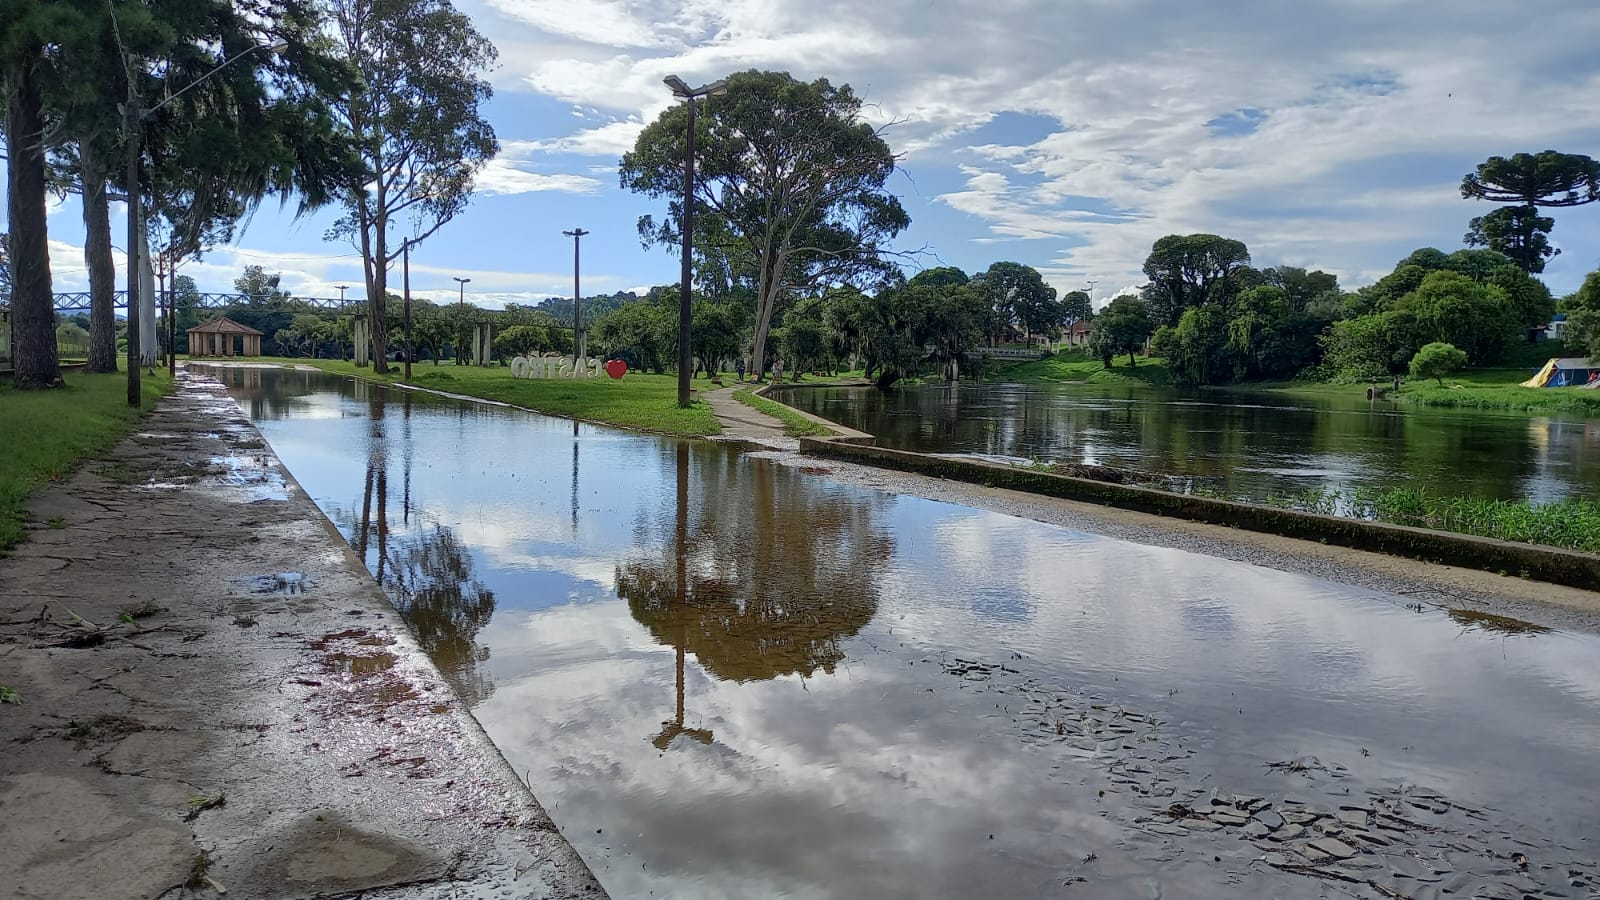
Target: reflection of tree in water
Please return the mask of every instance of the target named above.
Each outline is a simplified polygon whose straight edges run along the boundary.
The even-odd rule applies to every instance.
[[[494,592],[474,577],[471,553],[452,528],[439,524],[428,526],[413,522],[410,503],[411,445],[409,432],[412,398],[408,392],[401,397],[404,448],[401,527],[395,531],[390,520],[387,433],[383,396],[369,396],[367,462],[360,513],[335,514],[335,519],[350,536],[351,545],[369,565],[386,594],[425,651],[469,706],[478,704],[493,692],[493,684],[477,667],[489,658],[489,649],[475,643],[476,636],[496,609]]]
[[[413,535],[391,540],[382,585],[389,598],[429,656],[469,705],[475,705],[492,694],[493,683],[476,669],[478,664],[489,660],[489,649],[475,644],[475,636],[490,619],[496,606],[494,593],[474,577],[470,555],[453,530],[440,524]]]
[[[659,641],[693,653],[707,671],[719,678],[742,681],[833,671],[845,655],[839,643],[864,627],[878,611],[878,568],[893,552],[892,538],[874,522],[874,504],[860,496],[831,492],[815,478],[766,462],[745,463],[755,470],[735,473],[738,459],[704,453],[691,479],[688,446],[679,445],[677,509],[659,518],[675,524],[659,543],[659,557],[637,557],[617,566],[617,588],[635,618]],[[695,499],[689,503],[689,482],[694,481]],[[712,471],[720,461],[730,471]],[[727,489],[731,485],[749,485],[748,490]]]

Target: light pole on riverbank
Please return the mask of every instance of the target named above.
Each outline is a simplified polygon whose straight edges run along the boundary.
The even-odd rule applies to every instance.
[[[574,241],[574,342],[575,359],[581,360],[586,358],[586,344],[581,315],[580,272],[580,245],[581,237],[591,233],[581,228],[576,228],[570,231],[563,231],[563,235],[572,237]]]
[[[674,96],[686,100],[688,117],[685,159],[685,181],[681,219],[682,239],[682,262],[680,296],[678,406],[685,409],[690,405],[690,387],[692,359],[690,348],[692,305],[692,246],[696,99],[727,93],[726,81],[720,81],[692,89],[677,75],[669,75],[663,81],[672,89]]]
[[[465,284],[470,283],[471,278],[453,277],[453,280],[457,282],[459,287],[458,316],[461,326],[465,325],[465,314],[464,291]],[[456,354],[456,359],[457,365],[462,365],[461,350],[459,343]]]
[[[142,201],[143,188],[140,166],[143,151],[140,128],[149,116],[238,60],[261,49],[276,54],[288,48],[288,42],[280,38],[268,44],[255,45],[229,57],[209,71],[148,109],[141,108],[135,57],[123,45],[119,26],[113,12],[113,32],[124,64],[127,83],[127,95],[122,109],[126,155],[127,213],[128,224],[127,256],[127,405],[138,409],[142,401],[139,369],[143,352],[140,329],[143,318],[140,284],[145,243]]]
[[[409,383],[412,373],[412,338],[411,315],[411,298],[409,282],[409,249],[411,241],[408,237],[403,243],[402,251],[403,259],[403,293],[404,315],[403,320],[404,342],[404,378]]]

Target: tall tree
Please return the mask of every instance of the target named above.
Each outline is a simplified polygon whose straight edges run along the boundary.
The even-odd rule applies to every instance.
[[[973,287],[987,298],[993,313],[993,337],[998,341],[1009,326],[1020,325],[1026,333],[1045,332],[1061,324],[1062,314],[1055,288],[1045,283],[1037,269],[1015,262],[996,262],[973,279]]]
[[[1503,254],[1512,260],[1526,273],[1537,274],[1544,270],[1547,261],[1560,253],[1560,249],[1552,246],[1548,237],[1554,226],[1554,218],[1540,216],[1535,206],[1507,206],[1470,220],[1469,229],[1463,240],[1469,247],[1484,247]]]
[[[1462,197],[1513,205],[1472,220],[1465,241],[1472,246],[1484,246],[1509,256],[1527,273],[1542,272],[1545,262],[1557,252],[1547,241],[1554,220],[1539,215],[1539,207],[1570,207],[1600,201],[1600,162],[1584,155],[1546,150],[1536,154],[1518,153],[1509,158],[1492,156],[1464,178],[1460,187]]]
[[[825,79],[802,83],[786,73],[753,70],[728,76],[726,94],[700,101],[696,133],[695,238],[702,271],[715,270],[755,288],[753,355],[757,372],[761,369],[774,313],[785,294],[849,283],[881,270],[888,242],[909,224],[909,217],[885,185],[897,161],[878,131],[860,118],[862,102],[847,85],[834,86]],[[638,224],[645,244],[680,245],[688,109],[677,103],[646,127],[619,167],[622,186],[653,198],[669,198],[669,216],[660,222],[646,215]]]
[[[1092,300],[1089,294],[1081,290],[1069,292],[1061,297],[1061,309],[1063,321],[1069,325],[1093,318]]]
[[[1250,255],[1245,243],[1211,234],[1167,235],[1156,241],[1143,266],[1144,273],[1151,280],[1144,296],[1158,324],[1176,325],[1185,310],[1202,305],[1227,303],[1240,291],[1239,274],[1250,263]]]
[[[1148,305],[1139,298],[1131,295],[1122,295],[1114,298],[1110,303],[1094,320],[1094,330],[1091,335],[1091,344],[1107,361],[1108,367],[1110,356],[1122,352],[1128,353],[1130,366],[1136,365],[1135,352],[1154,330],[1154,323]]]
[[[413,245],[431,236],[468,206],[477,172],[499,151],[498,141],[479,109],[493,94],[483,75],[496,61],[497,51],[448,0],[327,0],[341,47],[347,61],[359,71],[364,88],[337,105],[339,117],[358,148],[364,172],[346,184],[341,197],[347,212],[328,233],[330,238],[348,238],[361,250],[372,329],[374,371],[386,373],[387,327],[386,304],[388,271],[405,247],[390,236],[396,223],[411,222],[412,230],[406,238]]]
[[[129,95],[128,78],[145,112],[140,118],[141,180],[146,220],[166,268],[233,237],[235,225],[268,195],[300,194],[300,212],[325,204],[333,185],[347,176],[348,148],[336,134],[326,102],[353,85],[353,72],[331,57],[317,0],[275,0],[269,16],[252,4],[213,0],[187,0],[181,3],[83,3],[92,8],[82,39],[63,43],[66,77],[55,78],[50,88],[61,140],[54,149],[57,168],[83,195],[92,318],[90,368],[102,367],[114,354],[112,235],[106,202],[110,186],[127,191],[125,166],[127,123],[120,105]]]
[[[56,346],[46,209],[46,152],[48,143],[45,92],[51,71],[59,67],[59,48],[64,37],[82,28],[82,19],[73,3],[50,4],[25,0],[0,0],[0,83],[5,92],[6,108],[4,131],[7,143],[7,206],[13,283],[11,305],[15,351],[13,384],[22,389],[54,387],[62,384]]]

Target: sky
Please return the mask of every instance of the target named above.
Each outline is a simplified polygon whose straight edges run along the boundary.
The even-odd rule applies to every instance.
[[[644,125],[674,101],[661,79],[673,73],[696,85],[751,67],[852,84],[902,163],[890,183],[913,220],[897,242],[924,266],[955,265],[973,274],[1002,259],[1033,265],[1062,293],[1091,285],[1098,302],[1144,281],[1140,269],[1153,241],[1168,233],[1213,232],[1246,241],[1256,266],[1294,265],[1333,271],[1348,289],[1372,282],[1418,246],[1458,249],[1468,220],[1495,207],[1459,197],[1460,178],[1488,156],[1552,149],[1600,157],[1600,5],[1590,0],[1549,0],[1534,14],[1509,15],[1502,0],[1238,0],[1204,4],[1158,0],[456,0],[500,51],[487,115],[502,142],[502,153],[481,173],[472,207],[413,252],[413,291],[440,299],[457,296],[452,276],[469,277],[468,295],[488,307],[572,293],[572,243],[561,231],[583,227],[583,294],[609,293],[677,281],[677,260],[664,249],[640,247],[635,221],[665,207],[619,188],[616,163]],[[323,241],[333,210],[301,218],[269,201],[233,246],[214,249],[185,269],[203,290],[226,291],[244,264],[262,264],[298,296],[337,296],[336,284],[360,284],[359,260],[349,243]],[[1556,257],[1544,277],[1559,297],[1600,264],[1600,204],[1554,211]],[[85,289],[81,213],[70,197],[50,213],[52,264],[58,291]]]

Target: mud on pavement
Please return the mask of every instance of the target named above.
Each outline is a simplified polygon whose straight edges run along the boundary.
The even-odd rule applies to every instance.
[[[326,897],[605,897],[595,879],[419,647],[362,566],[215,381],[184,373],[177,388],[127,441],[29,503],[36,530],[0,564],[0,684],[9,689],[0,710],[0,883],[24,898]]]

